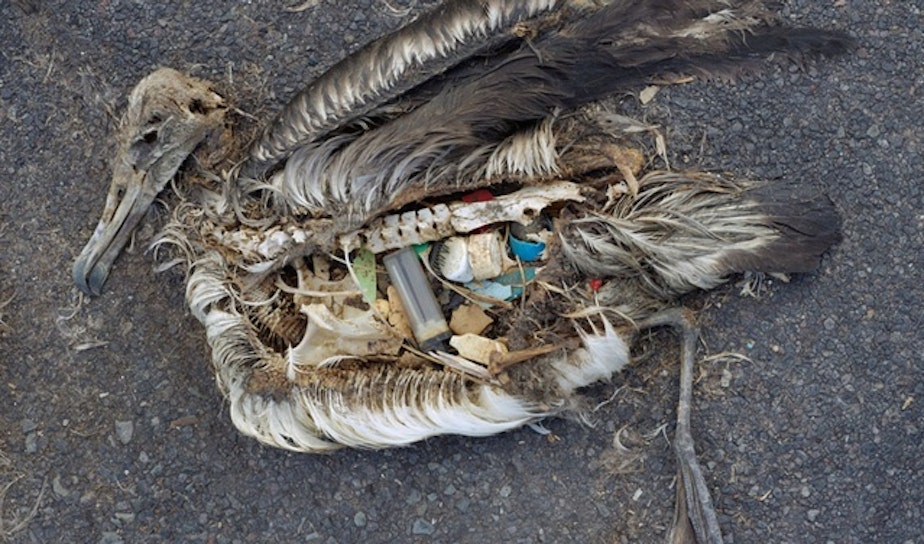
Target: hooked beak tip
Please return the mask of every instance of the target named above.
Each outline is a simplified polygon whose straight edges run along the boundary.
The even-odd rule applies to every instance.
[[[102,293],[102,289],[109,273],[109,267],[102,266],[98,263],[91,266],[83,254],[74,264],[72,268],[72,277],[77,287],[85,294],[89,296],[98,296]]]
[[[106,209],[92,236],[74,263],[72,269],[72,278],[79,289],[84,293],[91,296],[99,296],[117,258],[130,239],[132,233],[155,198],[156,191],[143,191],[143,182],[127,183],[114,183],[107,201]],[[113,194],[120,194],[120,199],[113,198]],[[128,190],[119,189],[128,185]]]

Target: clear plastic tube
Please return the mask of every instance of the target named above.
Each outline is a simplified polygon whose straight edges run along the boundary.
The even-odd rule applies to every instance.
[[[409,246],[383,258],[383,262],[393,285],[397,291],[415,337],[422,351],[431,351],[439,348],[441,343],[451,336],[451,332],[417,255]]]

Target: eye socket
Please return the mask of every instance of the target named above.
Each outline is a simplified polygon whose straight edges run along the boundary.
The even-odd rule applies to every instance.
[[[146,133],[142,136],[141,141],[148,144],[152,144],[157,142],[158,138],[158,134],[156,130],[151,131]]]
[[[198,114],[203,115],[207,113],[207,110],[202,101],[198,99],[193,99],[190,103],[189,107],[189,111],[194,114]]]
[[[158,128],[148,128],[144,133],[137,136],[130,146],[129,151],[130,162],[137,168],[145,169],[160,155],[156,151],[159,146],[160,137]]]

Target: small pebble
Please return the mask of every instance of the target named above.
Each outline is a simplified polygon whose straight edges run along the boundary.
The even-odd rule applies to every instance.
[[[61,481],[60,475],[58,475],[53,478],[52,483],[52,488],[54,493],[59,497],[63,498],[69,496],[71,492],[65,487]]]
[[[414,521],[412,529],[412,533],[416,535],[432,535],[435,531],[435,526],[431,523],[425,520],[419,518]]]
[[[108,532],[103,532],[99,541],[99,544],[123,544],[123,540],[119,534],[115,532],[107,531]]]
[[[422,495],[419,490],[413,489],[405,500],[408,505],[412,505],[420,502],[422,498]]]
[[[124,524],[133,522],[135,518],[135,514],[131,512],[117,512],[113,515],[115,519]]]
[[[812,509],[807,511],[807,517],[810,522],[815,522],[818,517],[820,513],[820,510],[816,509]]]
[[[37,452],[38,448],[37,433],[33,432],[27,435],[25,439],[25,451],[29,454],[33,454]]]
[[[359,510],[354,516],[354,524],[358,527],[364,527],[367,522],[367,518],[365,513]]]
[[[418,518],[414,520],[414,526],[410,531],[416,535],[432,535],[436,531],[436,527],[433,526],[433,524],[426,520]]]
[[[130,421],[115,421],[115,432],[118,439],[122,444],[128,444],[132,438],[134,429],[133,422],[129,420]]]

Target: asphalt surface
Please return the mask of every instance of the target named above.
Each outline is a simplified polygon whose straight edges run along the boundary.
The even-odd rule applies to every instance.
[[[562,419],[546,421],[554,440],[527,429],[487,439],[441,438],[401,450],[310,456],[271,450],[236,435],[209,373],[203,329],[184,311],[182,277],[155,273],[142,244],[158,224],[154,217],[142,231],[136,249],[119,260],[103,296],[80,306],[69,268],[96,224],[106,191],[115,122],[130,88],[154,67],[171,66],[215,81],[238,108],[261,117],[276,109],[305,81],[342,56],[403,21],[383,0],[326,1],[300,12],[285,11],[281,2],[143,2],[57,0],[39,3],[39,12],[27,16],[16,3],[0,2],[0,352],[0,538],[15,542],[552,542],[662,542],[671,520],[675,464],[660,425],[670,437],[677,391],[669,334],[646,344],[669,356],[645,358],[622,376],[589,392],[596,402],[614,398],[597,412],[595,429]],[[628,112],[665,125],[674,166],[730,171],[762,178],[798,179],[829,194],[844,217],[844,239],[825,259],[819,273],[765,285],[762,298],[741,297],[735,283],[686,302],[700,310],[705,355],[733,351],[751,359],[705,362],[695,394],[694,432],[727,540],[739,543],[924,543],[924,339],[921,332],[924,301],[924,211],[921,117],[924,112],[924,2],[914,1],[790,0],[782,13],[788,22],[848,30],[860,44],[850,56],[801,68],[783,64],[733,84],[696,83],[662,90],[648,107],[624,99]],[[637,459],[621,470],[612,439],[622,427]],[[394,8],[423,8],[391,0]]]

